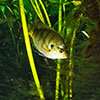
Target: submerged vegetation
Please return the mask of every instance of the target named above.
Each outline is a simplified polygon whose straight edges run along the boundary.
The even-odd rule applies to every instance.
[[[100,13],[100,0],[86,0],[88,1],[82,0],[53,0],[0,0],[0,100],[99,100],[100,96],[100,51]],[[60,34],[63,39],[65,43],[65,48],[68,55],[68,59],[62,59],[54,60],[38,55],[35,49],[34,44],[32,44],[32,40],[28,34],[28,24],[29,22],[32,26],[34,21],[39,19],[45,24],[53,28]]]

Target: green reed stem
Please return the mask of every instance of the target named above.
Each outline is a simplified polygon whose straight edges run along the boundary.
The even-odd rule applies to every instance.
[[[48,23],[49,27],[51,27],[51,23],[48,15],[45,7],[43,3],[42,4],[42,0],[39,0],[39,1],[41,5],[45,15]]]
[[[45,22],[44,18],[42,14],[39,6],[37,0],[35,0],[35,3],[34,5],[34,2],[31,0],[30,1],[34,9],[38,16],[41,21],[45,24]],[[39,0],[39,1],[41,5],[47,20],[49,27],[51,27],[51,23],[48,15],[44,5],[41,0]],[[36,4],[36,7],[35,5]]]
[[[62,1],[63,0],[59,0],[59,9],[58,22],[58,32],[61,33],[62,29],[62,3],[61,5]]]
[[[38,92],[41,99],[41,100],[45,100],[45,98],[41,87],[40,84],[39,80],[35,66],[34,59],[32,55],[31,45],[30,44],[28,32],[27,26],[26,19],[25,15],[24,10],[23,0],[19,0],[20,10],[22,23],[23,29],[23,31],[25,42],[27,52],[29,61],[30,63],[30,65],[32,72],[35,82],[35,83],[37,87]]]
[[[55,96],[55,100],[58,100],[59,98],[59,86],[60,82],[59,84],[60,80],[60,67],[61,69],[60,62],[62,60],[58,59],[57,68],[56,79],[56,83]]]
[[[62,32],[62,37],[64,38],[66,34],[65,30],[66,32],[66,26],[65,28],[66,22],[65,18],[66,20],[66,13],[65,4],[64,2],[63,7],[64,18],[64,22],[63,20],[64,24]]]
[[[60,73],[61,65],[60,64],[61,60],[59,59],[58,58],[57,68],[56,81],[56,85],[55,96],[55,100],[58,100],[59,98],[59,93],[60,79]],[[60,0],[59,9],[58,21],[59,19],[58,23],[59,21],[58,28],[58,32],[61,33],[62,25],[62,5],[61,4],[62,0]]]
[[[69,100],[72,100],[72,68],[73,64],[72,60],[73,52],[73,47],[76,34],[76,28],[73,33],[72,40],[71,39],[71,44],[69,56],[69,72],[68,76],[69,80],[68,78],[69,82],[68,80],[68,86],[70,86],[66,89],[66,93],[68,91],[69,91],[69,96],[68,94]],[[69,88],[69,90],[67,90],[68,88]]]
[[[13,16],[14,14],[11,8],[10,7],[6,5],[7,8],[11,13]]]
[[[73,49],[74,41],[76,36],[76,32],[78,28],[80,21],[80,20],[82,16],[82,14],[80,14],[80,15],[76,22],[77,23],[75,29],[74,27],[73,35],[71,40],[71,44],[69,56],[69,84],[68,82],[69,90],[69,100],[72,100],[72,71],[73,67],[72,69],[73,65],[72,57],[73,55]]]
[[[65,9],[66,4],[64,2],[63,4],[63,9],[64,19],[63,23],[64,21],[64,24],[62,32],[62,37],[65,38],[67,34],[67,33],[66,29],[67,31],[66,24],[66,7]],[[64,97],[64,100],[68,100],[68,72],[66,72],[66,91],[65,89],[66,93],[61,96]],[[63,91],[64,93],[64,90],[60,90]],[[66,0],[65,0],[66,2],[68,1]]]
[[[34,9],[40,20],[44,23],[45,23],[44,18],[42,18],[38,10],[33,1],[34,0],[30,0],[30,2]]]
[[[37,8],[38,12],[40,15],[43,22],[44,23],[45,23],[44,18],[42,14],[39,6],[37,0],[34,0]]]

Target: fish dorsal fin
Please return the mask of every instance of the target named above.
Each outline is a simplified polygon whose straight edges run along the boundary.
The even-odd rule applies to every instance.
[[[55,32],[57,32],[52,28],[48,26],[48,25],[43,23],[39,20],[35,20],[37,21],[34,21],[33,25],[35,30],[36,29],[46,29],[51,30]]]

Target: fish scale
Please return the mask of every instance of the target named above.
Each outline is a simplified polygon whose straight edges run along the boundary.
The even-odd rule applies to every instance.
[[[47,31],[45,35],[45,31],[40,29],[38,30],[40,31],[36,31],[33,33],[38,35],[36,36],[37,35],[33,35],[35,36],[34,43],[37,48],[39,48],[37,47],[41,48],[38,50],[41,51],[41,50],[45,52],[48,52],[49,51],[47,45],[43,43],[45,43],[45,39],[48,35]],[[41,37],[39,36],[42,35]],[[39,39],[40,37],[40,41]],[[41,40],[41,38],[42,38],[42,39]],[[38,47],[37,46],[38,44]]]

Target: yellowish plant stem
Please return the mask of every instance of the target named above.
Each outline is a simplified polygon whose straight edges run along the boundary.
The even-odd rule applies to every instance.
[[[41,87],[40,84],[39,80],[35,66],[34,59],[33,59],[31,47],[29,39],[28,31],[27,26],[26,19],[25,15],[24,10],[23,0],[19,0],[20,10],[22,23],[23,31],[25,42],[27,52],[30,64],[30,65],[32,72],[35,82],[35,83],[37,87],[38,92],[41,99],[41,100],[45,100],[45,98]]]
[[[65,33],[66,30],[66,14],[65,3],[63,4],[63,8],[64,20],[63,22],[64,24],[62,32],[62,36],[64,39],[66,32]]]
[[[66,4],[64,2],[63,4],[63,9],[64,19],[63,23],[64,23],[62,34],[62,36],[64,39],[67,34],[66,28],[67,30],[66,25],[66,7],[65,9]],[[64,97],[64,100],[68,100],[68,72],[66,72],[66,91],[65,89],[66,93],[63,95],[61,96]],[[64,1],[68,2],[66,0]],[[63,90],[62,90],[63,92],[65,91]],[[67,40],[66,41],[67,43]],[[67,67],[67,66],[66,65],[66,67]]]
[[[39,1],[41,5],[45,15],[48,23],[49,27],[51,27],[51,23],[48,15],[44,5],[42,2],[42,0],[39,0]]]
[[[69,89],[69,100],[72,100],[72,78],[73,64],[72,58],[73,54],[73,49],[74,41],[76,36],[76,32],[78,28],[78,26],[80,22],[80,20],[82,16],[82,15],[81,13],[78,19],[75,20],[77,20],[76,23],[77,23],[75,29],[74,27],[73,35],[71,40],[71,44],[69,56],[69,85],[68,83]]]
[[[58,59],[57,68],[56,79],[56,83],[55,96],[55,100],[58,100],[59,98],[59,88],[60,76],[60,67],[61,69],[60,63],[60,59]]]
[[[60,79],[60,73],[61,65],[60,64],[61,60],[59,59],[58,58],[57,68],[56,81],[56,85],[55,96],[55,100],[58,100],[59,98],[59,93]],[[62,5],[61,4],[62,0],[60,0],[59,9],[58,21],[59,19],[58,23],[59,21],[58,28],[58,32],[61,33],[62,25]]]
[[[45,24],[44,18],[42,14],[39,6],[37,0],[34,0],[37,8],[38,12],[41,17],[43,23]]]
[[[59,0],[59,9],[58,22],[58,32],[61,33],[62,29],[62,3],[61,5],[62,1],[63,0]]]
[[[73,33],[73,36],[71,42],[70,52],[69,59],[69,76],[68,74],[69,82],[68,84],[69,88],[69,100],[72,100],[72,68],[73,64],[72,60],[73,50],[73,46],[76,34],[76,27]],[[67,92],[67,91],[66,90],[66,92]]]
[[[30,0],[31,4],[33,7],[40,20],[44,23],[45,23],[44,18],[42,18],[38,10],[33,1],[34,0]]]

